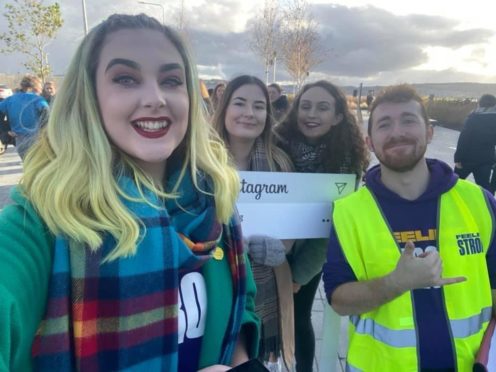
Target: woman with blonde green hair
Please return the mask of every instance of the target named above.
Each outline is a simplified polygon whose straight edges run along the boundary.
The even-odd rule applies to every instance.
[[[221,141],[203,118],[197,73],[183,42],[177,34],[154,19],[141,15],[113,15],[92,30],[81,43],[64,79],[47,125],[26,157],[23,180],[12,192],[13,204],[5,208],[0,215],[0,330],[0,370],[102,370],[224,371],[257,354],[258,328],[253,309],[254,284],[242,248],[240,229],[235,210],[239,181]]]

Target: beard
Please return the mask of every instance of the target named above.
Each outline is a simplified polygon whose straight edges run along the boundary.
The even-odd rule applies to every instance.
[[[383,151],[374,153],[383,166],[395,172],[400,173],[408,172],[414,169],[417,165],[424,157],[427,147],[427,142],[420,142],[415,139],[404,139],[398,140],[394,139],[383,145]],[[399,144],[407,144],[412,146],[410,151],[400,154],[390,154],[387,150],[391,147]]]

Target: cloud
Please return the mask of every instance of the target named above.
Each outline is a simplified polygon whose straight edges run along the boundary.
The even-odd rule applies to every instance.
[[[466,57],[474,60],[484,56],[484,46],[496,31],[478,28],[461,29],[459,21],[445,17],[414,14],[400,16],[374,6],[359,7],[325,4],[311,5],[321,39],[321,48],[326,54],[323,62],[313,69],[309,78],[322,77],[349,83],[364,81],[389,81],[397,77],[405,77],[404,81],[426,81],[426,77],[437,80],[442,78],[449,79],[443,81],[465,81],[470,78],[474,81],[483,81],[494,78],[463,74],[453,69],[434,72],[413,69],[430,61],[426,49],[433,46],[455,49],[469,46],[475,52]],[[202,0],[188,0],[185,14],[187,32],[201,75],[229,79],[236,75],[247,73],[264,78],[264,68],[260,60],[249,47],[250,35],[248,28],[255,14],[262,9],[262,1],[254,2],[227,0],[218,0],[213,3]],[[83,35],[83,23],[81,2],[60,1],[65,23],[48,49],[50,61],[56,74],[63,74]],[[139,4],[137,0],[86,0],[89,28],[93,27],[113,13],[145,13],[161,20],[162,10],[157,6]],[[21,56],[1,56],[0,61],[0,72],[16,73],[23,70]],[[163,2],[166,23],[177,23],[179,2]],[[278,60],[277,67],[277,77],[278,81],[291,80]],[[0,22],[0,32],[5,29],[4,22]],[[7,1],[0,0],[0,10]]]
[[[312,10],[316,20],[320,25],[321,42],[323,47],[328,50],[327,57],[323,63],[315,68],[319,72],[326,72],[333,75],[343,74],[350,76],[364,77],[376,75],[385,72],[393,72],[415,67],[428,61],[428,56],[424,50],[427,46],[440,46],[452,48],[459,48],[467,45],[478,44],[486,42],[496,33],[492,30],[482,29],[457,30],[458,21],[437,16],[417,15],[399,16],[382,9],[371,6],[354,8],[342,6],[314,5]]]

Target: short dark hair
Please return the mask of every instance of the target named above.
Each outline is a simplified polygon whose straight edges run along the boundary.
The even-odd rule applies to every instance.
[[[413,86],[406,84],[400,84],[398,85],[390,86],[383,89],[378,95],[373,102],[370,111],[370,115],[368,121],[368,126],[367,130],[369,137],[371,134],[371,130],[372,124],[373,114],[375,110],[380,104],[387,103],[403,103],[411,101],[415,101],[419,103],[421,108],[421,113],[426,125],[430,124],[429,123],[429,119],[426,108],[424,102],[422,98],[416,91]]]
[[[478,104],[480,108],[488,108],[496,105],[496,98],[494,95],[490,94],[485,94],[480,97]]]
[[[272,83],[268,85],[268,88],[272,87],[273,88],[274,88],[280,93],[282,93],[282,89],[280,85],[276,83]]]

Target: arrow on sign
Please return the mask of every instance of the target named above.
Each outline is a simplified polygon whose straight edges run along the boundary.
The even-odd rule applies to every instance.
[[[338,190],[338,194],[341,194],[347,185],[347,183],[342,183],[336,182],[335,184]]]

